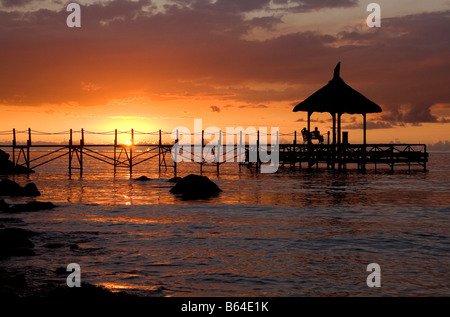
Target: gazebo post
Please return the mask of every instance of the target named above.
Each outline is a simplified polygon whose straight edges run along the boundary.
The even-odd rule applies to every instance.
[[[363,155],[362,162],[361,166],[363,171],[365,171],[366,159],[366,153],[367,149],[366,144],[366,113],[361,114],[363,115]]]
[[[337,143],[339,146],[341,143],[341,117],[342,113],[338,113],[337,122],[337,130],[338,134]]]
[[[331,162],[328,163],[331,164],[333,170],[335,169],[336,153],[336,114],[334,111],[332,114],[331,112],[333,122],[332,133],[333,131],[332,139]]]
[[[365,147],[366,145],[366,113],[361,114],[363,115],[363,143]]]
[[[333,125],[333,129],[332,127],[333,133],[333,139],[332,144],[335,145],[336,143],[336,113],[332,113]]]
[[[310,131],[310,118],[312,114],[312,112],[310,111],[308,111],[307,126],[308,134]]]
[[[337,141],[338,145],[337,156],[338,165],[338,169],[341,170],[342,166],[342,158],[341,139],[341,117],[342,113],[338,113],[337,120],[338,139]]]
[[[310,125],[311,121],[310,123],[311,116],[313,112],[312,111],[308,111],[307,127],[307,131],[308,135],[307,133],[308,142],[306,143],[310,144],[311,142],[311,132]]]

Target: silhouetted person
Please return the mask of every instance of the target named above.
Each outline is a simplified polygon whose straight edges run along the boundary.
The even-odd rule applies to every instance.
[[[303,137],[303,141],[304,143],[308,142],[310,138],[308,134],[308,132],[305,126],[301,131]]]
[[[320,145],[322,143],[323,143],[324,138],[322,137],[324,136],[320,135],[320,132],[316,126],[314,130],[311,134],[312,138],[315,139],[319,140]]]

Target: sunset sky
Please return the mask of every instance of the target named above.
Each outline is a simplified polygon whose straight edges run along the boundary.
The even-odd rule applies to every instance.
[[[203,127],[279,127],[282,134],[301,130],[306,124],[306,112],[291,112],[295,105],[326,84],[332,78],[334,66],[341,61],[341,77],[351,86],[382,107],[383,113],[368,115],[368,143],[404,142],[408,143],[447,144],[450,151],[450,2],[446,0],[385,0],[376,2],[381,5],[381,28],[369,28],[366,24],[368,1],[342,0],[94,0],[64,1],[35,0],[0,0],[0,131],[30,129],[52,132],[83,128],[92,131],[128,130],[132,128],[141,131],[169,131],[178,126],[193,128],[194,118],[203,119]],[[350,142],[362,143],[362,116],[343,115],[343,131],[349,131]],[[81,28],[70,28],[66,26],[67,6],[71,1],[81,5]],[[324,134],[331,128],[330,114],[313,114],[314,123]],[[11,139],[0,135],[1,141]]]

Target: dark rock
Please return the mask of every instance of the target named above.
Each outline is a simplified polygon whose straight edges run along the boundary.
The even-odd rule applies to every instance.
[[[59,287],[48,294],[48,298],[55,299],[59,298],[72,300],[73,298],[81,300],[88,300],[93,298],[98,299],[106,299],[135,298],[135,295],[129,294],[122,292],[113,292],[101,286],[98,286],[82,282],[80,287],[76,287],[70,288],[66,286]]]
[[[33,183],[27,183],[23,188],[26,197],[27,196],[40,196],[41,194],[38,189],[36,185]]]
[[[0,231],[0,256],[4,257],[15,256],[29,256],[34,255],[34,250],[33,252],[34,245],[28,238],[36,234],[28,230],[23,229],[19,228],[7,228]]]
[[[3,199],[1,200],[0,201],[0,212],[4,212],[9,210],[9,204],[7,204]]]
[[[178,181],[170,191],[173,194],[181,195],[185,200],[204,199],[216,196],[222,191],[218,186],[207,177],[191,174]]]
[[[5,304],[8,302],[8,299],[17,297],[21,295],[28,287],[25,276],[24,274],[19,273],[12,271],[7,271],[1,268],[0,273],[0,296]]]
[[[59,268],[55,269],[54,273],[58,275],[67,275],[69,274],[66,269],[67,268],[61,267],[57,267]]]
[[[17,183],[11,180],[7,179],[4,179],[0,181],[0,195],[5,196],[23,196],[24,192],[23,188]]]
[[[27,184],[24,188],[17,183],[11,180],[7,179],[4,179],[0,181],[0,196],[15,196],[13,197],[22,196],[39,196],[40,194],[35,184],[31,183]]]
[[[147,181],[152,180],[146,176],[140,176],[140,177],[135,179],[135,180],[140,181]]]
[[[22,224],[23,222],[23,220],[18,218],[11,217],[3,218],[4,217],[0,218],[0,223],[5,223],[12,224],[10,223],[17,224]]]
[[[13,162],[9,160],[9,154],[5,152],[2,150],[0,150],[0,175],[24,174],[26,174],[34,173],[34,171],[23,166],[14,164]]]
[[[14,228],[7,228],[1,231],[0,230],[0,235],[2,234],[6,234],[12,236],[19,236],[28,237],[26,238],[32,237],[38,235],[38,233],[26,229],[20,228],[16,228],[12,227]]]
[[[56,208],[57,206],[50,202],[45,202],[33,201],[35,202],[31,202],[24,204],[19,204],[11,205],[8,211],[6,212],[12,213],[25,212],[29,212],[45,210]]]
[[[18,288],[23,289],[27,287],[28,286],[24,275],[22,274],[17,274],[3,270],[1,270],[0,273],[0,284],[2,285],[6,285],[10,286],[14,288]]]
[[[10,155],[2,150],[0,148],[0,161],[9,160]]]
[[[64,246],[64,244],[60,243],[48,243],[43,246],[46,248],[53,249],[60,248]]]
[[[180,177],[175,177],[171,178],[167,181],[173,183],[177,183],[181,180],[183,179]]]

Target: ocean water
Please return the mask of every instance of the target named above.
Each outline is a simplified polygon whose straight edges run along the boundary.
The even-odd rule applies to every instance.
[[[11,177],[19,183],[35,182],[42,194],[37,200],[54,202],[58,207],[54,210],[6,215],[18,219],[16,225],[41,233],[33,238],[36,255],[32,257],[14,257],[0,261],[0,267],[27,273],[27,282],[34,288],[53,280],[64,284],[67,275],[55,275],[55,270],[74,262],[81,265],[81,281],[104,286],[114,291],[125,291],[145,296],[433,296],[450,295],[450,154],[431,153],[426,173],[419,166],[410,172],[400,168],[393,173],[380,167],[376,172],[371,168],[364,174],[356,171],[336,172],[324,170],[296,171],[281,168],[276,174],[263,174],[231,164],[222,165],[219,175],[213,166],[203,168],[203,172],[224,191],[218,197],[200,201],[184,201],[168,192],[172,185],[166,181],[174,175],[171,169],[160,174],[155,163],[150,161],[134,171],[133,178],[145,175],[153,179],[147,183],[131,179],[127,170],[120,170],[115,176],[111,166],[85,157],[85,172],[82,178],[75,174],[68,178],[66,157],[38,168],[28,179],[25,175]],[[378,263],[381,268],[381,288],[369,288],[366,283],[369,263]],[[199,165],[184,163],[179,166],[178,177],[199,172]],[[25,202],[31,198],[6,198],[9,203]],[[61,247],[49,248],[48,243],[60,243]]]

